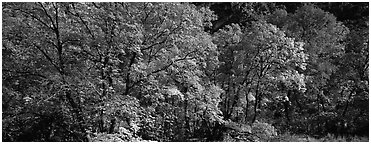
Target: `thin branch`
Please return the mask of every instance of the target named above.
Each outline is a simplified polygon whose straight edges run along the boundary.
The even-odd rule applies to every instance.
[[[146,75],[146,77],[150,76],[151,75],[167,69],[169,67],[175,63],[179,61],[190,59],[194,59],[194,57],[190,58],[188,56],[193,53],[197,51],[196,50],[194,51],[193,51],[185,55],[184,57],[173,61],[169,64],[163,67],[162,68],[149,73],[149,74]],[[126,89],[128,90],[139,84],[139,83],[144,81],[146,79],[141,79],[137,81],[131,84],[132,85],[127,85],[127,88]],[[126,92],[123,94],[128,94],[128,92]]]
[[[121,2],[120,5],[124,8],[126,9],[126,14],[130,16],[131,19],[133,16],[131,13],[128,12],[130,12],[127,6],[124,6],[124,2]]]
[[[143,9],[141,10],[145,13],[145,17],[142,21],[143,25],[146,20],[147,22],[147,19],[150,13],[152,13],[152,12],[154,8],[152,9],[148,12],[146,12],[146,8],[148,7],[149,3],[145,3],[145,5]]]
[[[56,29],[60,28],[59,27],[58,20],[58,9],[57,5],[56,7],[57,3],[52,3],[52,5],[54,8],[56,13],[55,17],[56,25]]]
[[[46,27],[51,29],[52,30],[54,29],[48,25],[40,19],[37,17],[26,11],[24,11],[20,9],[15,9],[18,10],[30,16],[35,19],[41,23]]]
[[[77,13],[73,13],[70,11],[68,11],[69,13],[79,18],[80,20],[88,31],[88,33],[93,37],[91,38],[95,39],[95,36],[94,35],[86,23],[83,19],[81,15],[80,14],[76,12]],[[77,9],[73,6],[73,7],[75,10]]]
[[[162,44],[166,42],[167,38],[164,39],[164,40],[153,44],[146,48],[141,49],[142,51],[147,50],[157,45],[158,45]]]
[[[59,67],[55,64],[54,63],[51,57],[49,57],[49,56],[46,52],[42,50],[40,46],[37,46],[36,44],[32,44],[41,52],[42,52],[42,53],[53,66],[61,73],[62,73],[62,72]]]
[[[4,69],[2,70],[6,72],[19,73],[24,75],[17,75],[20,76],[29,76],[29,75],[41,77],[45,79],[47,79],[47,77],[43,75],[36,73],[25,71],[26,72],[20,71],[15,71]]]
[[[183,58],[177,59],[173,61],[169,64],[165,66],[160,69],[154,71],[149,74],[148,76],[155,73],[165,70],[169,67],[175,63],[179,61],[190,59],[194,59],[192,58],[188,58],[189,55],[195,52],[197,52],[195,51],[197,50],[193,51],[185,55]]]
[[[36,104],[37,105],[38,105],[42,102],[45,102],[54,97],[62,91],[62,89],[58,89],[60,90],[53,95],[43,100],[38,101]]]
[[[47,17],[50,19],[53,26],[53,30],[54,30],[58,27],[56,27],[52,18],[48,13],[47,11],[41,2],[38,2],[38,3],[42,8]]]
[[[81,74],[85,80],[89,83],[95,92],[99,95],[101,95],[101,94],[97,89],[93,83],[87,78],[85,74],[82,74],[82,72],[80,72],[80,76]]]
[[[100,7],[98,7],[95,2],[92,2],[92,3],[94,6],[95,7],[98,9],[102,8]]]
[[[58,51],[58,46],[53,42],[49,40],[49,41],[46,42],[48,43],[52,44]]]

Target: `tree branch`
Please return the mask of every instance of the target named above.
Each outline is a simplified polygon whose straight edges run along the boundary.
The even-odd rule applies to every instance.
[[[155,73],[165,70],[169,67],[175,63],[179,61],[190,59],[194,59],[192,58],[188,58],[189,55],[197,51],[195,50],[185,55],[183,58],[177,59],[173,61],[169,64],[161,68],[150,73],[148,76]]]
[[[52,30],[54,29],[48,25],[40,19],[37,17],[28,12],[24,11],[20,9],[15,9],[18,10],[30,16],[35,19],[41,23],[46,27],[51,29]]]
[[[4,69],[2,70],[6,72],[19,73],[24,75],[17,75],[20,76],[30,76],[28,75],[36,76],[46,79],[47,79],[47,77],[43,75],[36,73],[25,71],[14,71],[6,69]]]
[[[53,26],[52,30],[53,29],[54,30],[58,27],[56,27],[52,18],[48,13],[47,11],[41,2],[38,2],[38,3],[42,8],[47,17],[50,19]]]
[[[128,69],[128,71],[126,77],[126,84],[125,88],[126,87],[124,95],[128,95],[129,93],[129,91],[133,86],[134,85],[130,86],[129,87],[130,83],[130,75],[131,67],[134,63],[136,57],[136,53],[134,52],[129,64]]]
[[[40,46],[35,45],[37,44],[32,44],[41,52],[42,52],[42,53],[46,58],[58,71],[58,72],[62,73],[62,72],[59,67],[55,64],[54,63],[51,57],[49,57],[49,56],[46,52],[42,50]]]

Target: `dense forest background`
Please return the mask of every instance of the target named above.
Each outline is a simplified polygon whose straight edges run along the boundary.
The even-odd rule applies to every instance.
[[[216,3],[2,3],[2,141],[368,141],[369,129],[369,93],[368,85],[369,48],[369,3],[264,3],[260,2],[232,3]]]

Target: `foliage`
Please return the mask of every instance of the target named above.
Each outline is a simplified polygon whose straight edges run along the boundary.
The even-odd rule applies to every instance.
[[[141,3],[111,2],[61,3],[53,2],[16,3],[3,3],[2,51],[3,55],[2,78],[3,141],[178,141],[364,141],[368,135],[369,120],[368,115],[368,64],[368,8],[366,3],[265,3],[258,2],[232,3]],[[356,12],[353,18],[346,14],[348,10]]]
[[[292,90],[305,91],[304,76],[298,73],[297,69],[305,69],[307,56],[303,51],[302,43],[293,41],[295,40],[284,36],[286,35],[276,27],[265,22],[253,22],[252,27],[242,31],[237,24],[227,27],[227,30],[221,30],[220,33],[216,33],[216,38],[221,39],[228,38],[224,41],[218,40],[221,53],[221,60],[223,63],[220,68],[221,74],[219,78],[221,83],[225,84],[225,91],[237,91],[236,95],[226,95],[222,98],[228,100],[227,106],[222,108],[224,111],[224,116],[228,118],[234,112],[228,110],[228,103],[231,103],[231,107],[243,107],[242,112],[244,113],[245,123],[247,120],[249,97],[253,96],[255,100],[253,121],[255,120],[258,107],[260,107],[262,99],[265,99],[269,101],[280,95],[285,95],[285,90]],[[238,103],[234,101],[244,98],[244,102]],[[262,89],[266,90],[263,93]],[[224,83],[229,81],[229,83]]]
[[[307,135],[298,135],[286,133],[285,134],[281,134],[280,136],[270,139],[270,142],[367,142],[369,138],[365,137],[352,136],[344,137],[335,137],[334,135],[330,134],[327,135],[322,138],[318,139]]]
[[[126,128],[121,128],[120,132],[116,134],[113,134],[99,133],[93,136],[91,139],[92,142],[149,142],[149,141],[141,139],[140,137],[134,137],[134,136],[130,131],[125,129]]]
[[[274,127],[271,125],[267,123],[257,122],[252,125],[252,134],[257,136],[258,137],[260,141],[265,141],[271,138],[272,137],[277,136],[277,133]]]

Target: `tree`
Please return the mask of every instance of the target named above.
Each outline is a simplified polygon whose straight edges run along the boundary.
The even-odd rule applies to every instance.
[[[251,27],[241,30],[238,25],[227,26],[226,30],[222,30],[217,33],[215,37],[218,42],[220,52],[222,57],[223,63],[220,69],[220,80],[226,92],[223,96],[223,106],[222,108],[225,118],[231,118],[234,107],[243,107],[245,123],[249,117],[249,102],[254,100],[253,109],[252,123],[254,123],[262,106],[261,105],[262,99],[272,100],[276,97],[285,96],[285,91],[292,89],[305,90],[304,76],[299,74],[296,69],[300,69],[304,70],[306,66],[306,59],[307,55],[303,52],[303,44],[285,36],[285,34],[276,27],[263,21],[258,22],[253,22]],[[238,117],[232,118],[239,122]],[[240,105],[244,102],[245,106]],[[244,101],[239,104],[238,101]]]
[[[122,123],[126,123],[135,135],[146,135],[139,132],[140,126],[143,122],[147,122],[146,111],[168,124],[160,130],[167,135],[154,140],[184,140],[190,136],[183,134],[193,129],[202,129],[203,125],[211,125],[205,129],[210,131],[213,124],[222,122],[217,107],[220,90],[211,81],[206,72],[211,73],[218,62],[216,48],[208,34],[202,30],[214,18],[211,11],[205,8],[197,9],[194,5],[174,3],[12,3],[6,4],[4,45],[9,61],[3,65],[7,72],[4,79],[9,80],[16,71],[37,76],[39,71],[46,75],[41,77],[47,81],[42,84],[29,87],[38,89],[30,93],[42,101],[52,100],[51,103],[58,103],[56,112],[60,111],[71,121],[64,121],[67,125],[74,124],[80,128],[75,131],[82,134],[74,139],[67,137],[61,141],[78,140],[87,141],[89,131],[115,133]],[[31,62],[31,71],[22,71],[12,67],[12,59],[23,64],[18,69],[26,68],[26,62]],[[10,102],[16,90],[5,87]],[[35,137],[30,141],[48,141],[51,139]],[[41,92],[51,87],[52,91],[40,96]],[[63,103],[67,103],[68,109],[63,109]],[[56,95],[61,99],[49,99]],[[194,112],[199,112],[197,116],[190,116]],[[41,105],[48,111],[49,106]],[[174,131],[167,132],[168,127]],[[15,15],[18,11],[23,15]],[[183,118],[182,123],[176,121]],[[176,130],[187,131],[180,133]],[[28,31],[19,31],[23,28]],[[21,55],[15,55],[16,51]]]
[[[86,127],[84,119],[83,110],[80,104],[81,102],[76,94],[79,88],[75,87],[77,76],[70,73],[81,66],[81,62],[76,61],[73,57],[69,57],[71,51],[65,46],[69,42],[67,38],[71,31],[66,25],[66,22],[61,11],[63,11],[59,3],[6,3],[4,7],[5,14],[4,18],[5,28],[4,26],[3,49],[9,52],[6,57],[13,59],[16,63],[9,61],[3,65],[3,71],[7,72],[5,79],[10,78],[14,74],[20,74],[24,73],[28,75],[19,75],[18,78],[34,81],[32,85],[24,86],[17,90],[7,89],[11,92],[20,93],[23,99],[11,99],[15,95],[11,95],[8,103],[14,100],[21,102],[26,98],[27,106],[20,105],[15,107],[26,108],[23,112],[15,113],[16,118],[24,119],[23,115],[29,114],[33,115],[30,120],[34,119],[35,123],[40,120],[39,124],[46,123],[41,121],[47,120],[52,123],[44,127],[31,124],[29,129],[23,130],[23,132],[32,131],[32,129],[47,129],[54,126],[61,127],[66,124],[70,126],[58,131],[72,133],[72,136],[66,135],[60,139],[65,140],[70,139],[79,141],[81,140],[86,141]],[[31,136],[36,136],[40,133],[28,136],[25,140],[27,141],[42,140],[49,141],[53,139],[54,133],[49,131],[44,137],[38,138]],[[59,119],[52,115],[59,115],[59,113],[71,113],[71,115],[62,115],[62,123],[56,123]],[[42,109],[41,111],[35,110],[31,110],[28,112],[26,107],[38,108]],[[23,138],[22,133],[18,133],[20,141]],[[20,67],[12,67],[15,63]],[[30,74],[37,77],[28,77]],[[13,83],[8,85],[12,87]],[[48,120],[49,116],[53,118]],[[16,85],[20,84],[17,81]],[[52,106],[56,103],[58,105]],[[85,67],[81,67],[81,70]]]
[[[282,133],[304,134],[314,136],[332,134],[336,136],[353,135],[364,136],[368,134],[368,24],[368,3],[154,3],[97,2],[77,3],[37,2],[35,3],[3,3],[3,76],[3,102],[3,141],[141,141],[145,140],[164,141],[270,141],[282,137]],[[348,11],[355,12],[349,16]]]
[[[296,10],[294,14],[288,14],[283,10],[279,10],[271,17],[270,22],[278,25],[285,30],[288,35],[305,42],[304,48],[306,53],[309,55],[308,66],[308,70],[301,72],[309,77],[306,80],[308,91],[304,94],[308,96],[304,99],[297,102],[303,101],[301,103],[307,103],[306,109],[310,109],[315,108],[317,116],[322,112],[329,111],[326,106],[329,101],[329,92],[327,88],[328,82],[331,78],[331,75],[337,71],[339,67],[335,62],[335,60],[344,54],[345,47],[343,43],[344,40],[349,31],[342,23],[337,21],[335,16],[318,8],[312,4],[306,4]],[[296,103],[298,107],[304,107],[300,103]],[[275,15],[279,15],[278,19],[273,18]],[[286,25],[282,20],[289,21]]]

